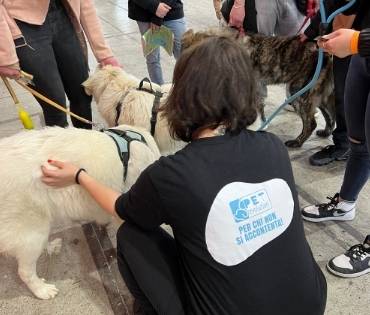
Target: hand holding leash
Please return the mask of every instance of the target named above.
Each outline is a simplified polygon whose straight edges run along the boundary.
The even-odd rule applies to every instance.
[[[357,52],[357,48],[358,38],[359,32],[352,29],[340,29],[322,37],[318,41],[318,46],[324,49],[324,51],[334,55],[340,58],[343,58]]]
[[[0,76],[12,79],[16,79],[20,78],[21,74],[21,73],[18,66],[0,66]]]

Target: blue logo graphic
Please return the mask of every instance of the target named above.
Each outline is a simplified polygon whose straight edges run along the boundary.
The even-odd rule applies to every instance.
[[[238,223],[260,214],[271,209],[272,207],[267,193],[264,189],[240,198],[229,202],[229,205],[233,216],[236,223]]]

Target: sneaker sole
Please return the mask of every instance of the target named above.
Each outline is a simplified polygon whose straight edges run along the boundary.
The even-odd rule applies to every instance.
[[[356,216],[351,217],[347,218],[349,217],[339,216],[341,217],[330,217],[318,218],[314,218],[306,217],[302,215],[302,218],[307,221],[312,222],[316,222],[333,221],[352,221],[355,217]]]
[[[309,162],[312,166],[323,166],[327,165],[336,161],[341,162],[339,161],[344,161],[348,160],[349,156],[349,155],[346,156],[338,157],[330,159],[328,157],[328,159],[321,162],[316,162],[312,159],[310,157]]]
[[[347,157],[343,158],[339,158],[331,159],[327,161],[323,162],[312,162],[310,159],[309,161],[312,166],[324,166],[337,161],[337,162],[344,161],[345,161],[349,158]]]
[[[334,270],[330,268],[330,267],[327,263],[326,267],[330,273],[331,273],[337,276],[345,278],[352,278],[359,277],[366,274],[370,272],[370,268],[367,269],[361,272],[350,274],[344,274]]]

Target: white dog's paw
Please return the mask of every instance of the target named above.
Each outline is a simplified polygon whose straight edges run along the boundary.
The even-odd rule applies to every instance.
[[[60,252],[62,247],[62,240],[61,238],[57,238],[52,241],[48,243],[47,247],[47,251],[48,255],[56,254],[57,256]]]
[[[59,291],[55,286],[51,284],[43,283],[44,284],[40,284],[33,292],[35,295],[37,297],[44,300],[53,298],[57,295]]]

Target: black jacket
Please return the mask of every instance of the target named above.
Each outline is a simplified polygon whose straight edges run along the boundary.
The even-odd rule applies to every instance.
[[[307,0],[296,0],[296,5],[299,11],[304,15],[306,15],[307,11]]]
[[[369,58],[370,56],[370,28],[366,28],[361,31],[359,39],[359,54],[363,57]]]
[[[355,4],[351,8],[344,12],[345,15],[357,14],[353,24],[353,28],[357,30],[361,30],[370,27],[370,0],[357,0]],[[313,39],[319,35],[320,35],[320,27],[321,17],[319,11],[313,19],[312,19],[310,24],[304,33],[309,39]],[[339,8],[348,3],[344,0],[325,0],[326,15],[328,16]],[[331,32],[331,25],[326,32],[327,33]]]
[[[158,25],[162,25],[163,20],[173,20],[179,19],[184,17],[182,0],[130,0],[128,2],[128,14],[129,18],[137,21],[146,22],[151,22]],[[164,19],[159,18],[155,14],[158,6],[161,1],[167,4],[172,8],[165,17]]]

